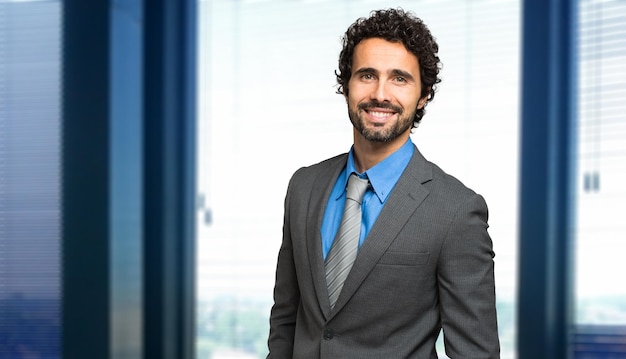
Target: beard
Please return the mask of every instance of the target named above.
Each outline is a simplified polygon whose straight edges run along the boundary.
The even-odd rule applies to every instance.
[[[368,141],[384,143],[389,142],[395,139],[412,127],[416,111],[404,115],[404,111],[399,107],[389,103],[380,103],[376,101],[366,103],[362,103],[358,105],[356,110],[352,110],[349,106],[348,111],[350,120],[356,130]],[[370,108],[385,108],[393,110],[397,114],[398,118],[395,122],[384,126],[376,126],[372,128],[366,128],[365,121],[359,114],[360,109],[363,111]]]

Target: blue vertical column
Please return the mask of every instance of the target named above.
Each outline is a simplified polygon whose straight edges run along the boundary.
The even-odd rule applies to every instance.
[[[146,3],[144,11],[145,26],[144,31],[144,156],[145,160],[144,185],[144,346],[144,357],[152,359],[189,359],[194,357],[195,339],[195,183],[196,63],[196,0],[155,0]]]
[[[109,119],[110,136],[109,153],[110,159],[109,191],[110,203],[109,207],[110,295],[110,358],[121,359],[140,359],[143,352],[143,318],[144,314],[143,301],[143,248],[144,244],[143,227],[143,180],[144,176],[143,135],[144,120],[143,113],[143,0],[113,0],[110,9],[110,34],[109,75],[110,87],[109,102],[111,115]]]
[[[571,256],[573,243],[572,228],[574,206],[573,199],[575,132],[575,4],[568,0],[528,0],[523,2],[523,29],[521,109],[521,148],[519,280],[517,345],[519,358],[567,358],[572,276]]]
[[[62,354],[64,359],[110,359],[109,343],[110,339],[110,302],[109,277],[110,263],[109,240],[110,231],[108,218],[110,206],[109,187],[110,166],[109,159],[109,120],[110,116],[109,97],[109,57],[110,53],[109,20],[109,0],[84,1],[78,0],[65,0],[63,6],[64,19],[63,30],[63,94],[62,211],[63,290],[62,319]]]
[[[62,248],[63,252],[62,357],[66,359],[82,359],[139,358],[143,353],[143,301],[143,197],[143,82],[141,1],[136,0],[64,0],[63,5],[64,20],[63,29],[63,209]]]

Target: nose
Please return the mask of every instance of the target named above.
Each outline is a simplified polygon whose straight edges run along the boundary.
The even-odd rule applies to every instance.
[[[380,81],[376,82],[375,86],[372,90],[370,97],[372,100],[376,100],[381,103],[386,101],[390,103],[390,92],[386,81]]]

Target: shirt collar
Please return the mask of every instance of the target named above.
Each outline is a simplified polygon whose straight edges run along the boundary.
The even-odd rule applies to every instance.
[[[363,173],[359,173],[356,168],[354,161],[354,149],[352,147],[349,153],[346,167],[342,181],[345,189],[348,178],[351,173],[355,173],[362,178],[368,178],[370,182],[373,191],[381,202],[384,203],[393,188],[411,159],[414,151],[413,143],[409,137],[405,144],[382,161]],[[340,194],[343,195],[345,191]]]

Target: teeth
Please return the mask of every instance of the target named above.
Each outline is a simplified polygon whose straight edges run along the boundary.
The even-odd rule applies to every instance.
[[[381,117],[379,118],[388,117],[392,115],[392,113],[386,112],[377,112],[371,111],[373,112],[369,112],[369,114],[375,117]]]

